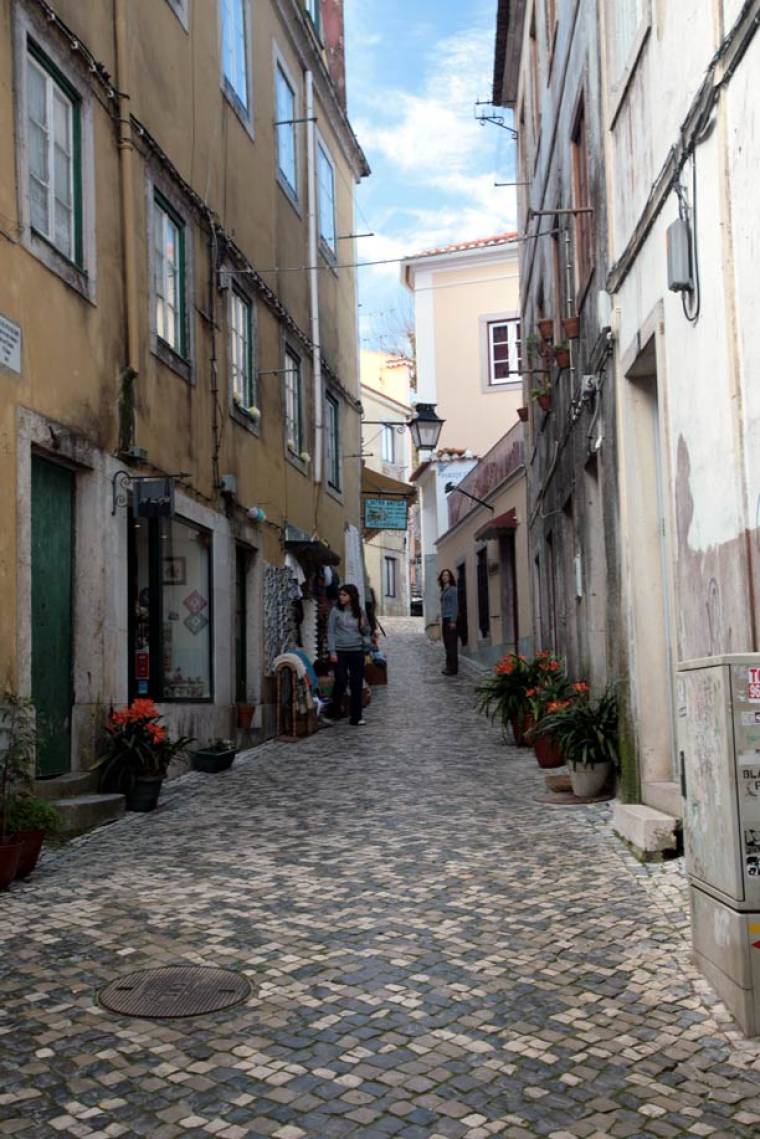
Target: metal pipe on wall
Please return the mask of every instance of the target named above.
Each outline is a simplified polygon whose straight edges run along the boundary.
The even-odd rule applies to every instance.
[[[317,208],[316,159],[316,131],[314,107],[313,73],[307,69],[305,76],[307,133],[307,192],[308,214],[308,250],[311,338],[313,345],[312,365],[314,398],[314,437],[312,462],[313,480],[318,484],[322,482],[323,412],[321,355],[319,306]]]
[[[125,288],[125,316],[127,347],[126,371],[130,369],[136,374],[139,370],[139,321],[136,266],[134,242],[137,231],[135,221],[133,182],[133,147],[129,105],[130,76],[127,10],[129,0],[114,0],[115,53],[116,61],[116,83],[118,103],[118,144],[121,188],[122,237],[123,249]]]

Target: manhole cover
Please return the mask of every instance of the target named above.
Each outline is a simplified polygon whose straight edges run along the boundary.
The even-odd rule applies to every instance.
[[[189,967],[164,967],[145,970],[130,974],[111,983],[98,994],[101,1004],[112,1011],[135,1017],[163,1018],[196,1016],[219,1010],[243,1001],[251,993],[251,986],[245,978],[231,971],[210,967]]]

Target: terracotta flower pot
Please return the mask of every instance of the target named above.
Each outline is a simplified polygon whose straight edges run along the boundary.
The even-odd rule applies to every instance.
[[[525,738],[526,734],[534,724],[533,716],[528,712],[520,716],[515,716],[510,719],[515,745],[519,747],[527,747],[531,746]]]
[[[537,321],[537,326],[539,334],[544,341],[550,341],[553,339],[554,331],[554,320],[551,318],[544,318]]]
[[[529,413],[529,409],[526,407],[519,407],[517,410],[517,414],[520,421],[524,422],[528,422]]]
[[[546,394],[544,395],[540,395],[536,397],[536,401],[541,409],[547,412],[551,409],[551,394]]]
[[[22,844],[16,874],[16,879],[22,879],[26,877],[33,871],[37,864],[46,832],[41,829],[31,829],[16,832],[14,838]]]
[[[556,363],[560,369],[565,369],[570,367],[570,353],[568,348],[557,346],[555,346],[553,350]]]
[[[580,318],[577,316],[568,317],[562,318],[562,325],[565,337],[569,340],[578,339],[580,332]]]
[[[255,712],[255,704],[239,703],[237,706],[237,722],[239,728],[246,731],[250,730]]]
[[[564,762],[562,754],[558,746],[547,736],[539,736],[534,739],[533,744],[534,750],[538,763],[541,768],[555,768],[561,766]]]
[[[22,843],[17,840],[15,835],[8,839],[0,841],[0,890],[6,889],[16,877],[20,855],[22,850]]]

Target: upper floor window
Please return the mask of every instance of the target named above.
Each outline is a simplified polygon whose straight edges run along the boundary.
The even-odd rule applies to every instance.
[[[82,267],[82,212],[80,99],[55,66],[29,43],[26,61],[27,112],[27,139],[30,223],[32,230],[51,244],[68,260]]]
[[[185,292],[186,287],[185,266],[185,225],[179,217],[157,193],[153,203],[153,248],[155,321],[156,336],[183,358],[188,355]]]
[[[187,32],[188,29],[188,0],[168,0],[169,5],[172,9]]]
[[[396,451],[395,428],[391,426],[385,425],[382,430],[382,460],[387,463],[391,464],[395,464],[396,460]]]
[[[520,326],[519,319],[514,318],[487,322],[488,356],[488,385],[496,386],[519,379],[519,368],[518,353],[520,334]]]
[[[545,25],[547,49],[550,59],[553,51],[557,23],[556,4],[556,0],[545,0]]]
[[[394,599],[397,595],[397,558],[386,556],[384,559],[384,596]]]
[[[588,144],[584,102],[581,98],[576,116],[572,140],[573,205],[577,208],[590,207],[590,187],[588,165]],[[580,292],[584,290],[593,267],[593,233],[590,213],[576,213],[574,217],[575,243],[575,278],[576,290]]]
[[[276,139],[278,171],[286,183],[293,196],[297,195],[296,105],[295,92],[282,66],[278,63],[275,68],[276,104],[275,110],[276,120]]]
[[[321,0],[305,0],[304,5],[305,9],[311,20],[314,27],[319,35],[321,32]]]
[[[339,408],[338,400],[328,392],[325,398],[326,422],[326,469],[328,485],[335,490],[340,490],[341,486]]]
[[[221,0],[222,46],[222,62],[225,87],[235,103],[249,116],[249,96],[247,0]]]
[[[335,215],[335,176],[333,163],[323,143],[319,141],[317,149],[317,166],[319,221],[320,239],[334,255],[336,250]]]
[[[537,149],[541,128],[540,83],[540,62],[534,10],[530,26],[529,37],[532,126],[534,146]]]
[[[251,303],[233,288],[231,292],[230,307],[230,375],[233,398],[234,402],[252,412],[256,404],[256,394],[253,361],[253,316]]]
[[[303,400],[301,360],[291,349],[285,349],[285,414],[286,446],[289,452],[299,455],[303,452]]]

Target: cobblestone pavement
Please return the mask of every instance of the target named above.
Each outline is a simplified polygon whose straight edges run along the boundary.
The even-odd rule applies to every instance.
[[[684,883],[678,862],[645,869],[610,835],[606,805],[553,808],[536,803],[543,781],[530,754],[507,747],[472,710],[471,680],[442,678],[440,649],[423,640],[420,621],[391,622],[390,686],[374,692],[365,729],[339,725],[301,743],[272,742],[249,753],[224,775],[187,775],[164,789],[163,806],[154,815],[132,816],[46,857],[35,876],[0,898],[0,1134],[98,1136],[333,1137],[425,1139],[553,1137],[756,1136],[760,1133],[760,1046],[745,1042],[689,963]],[[249,1002],[213,1015],[167,1022],[125,1018],[99,1007],[96,992],[124,972],[165,964],[219,965],[246,973],[255,990]]]

